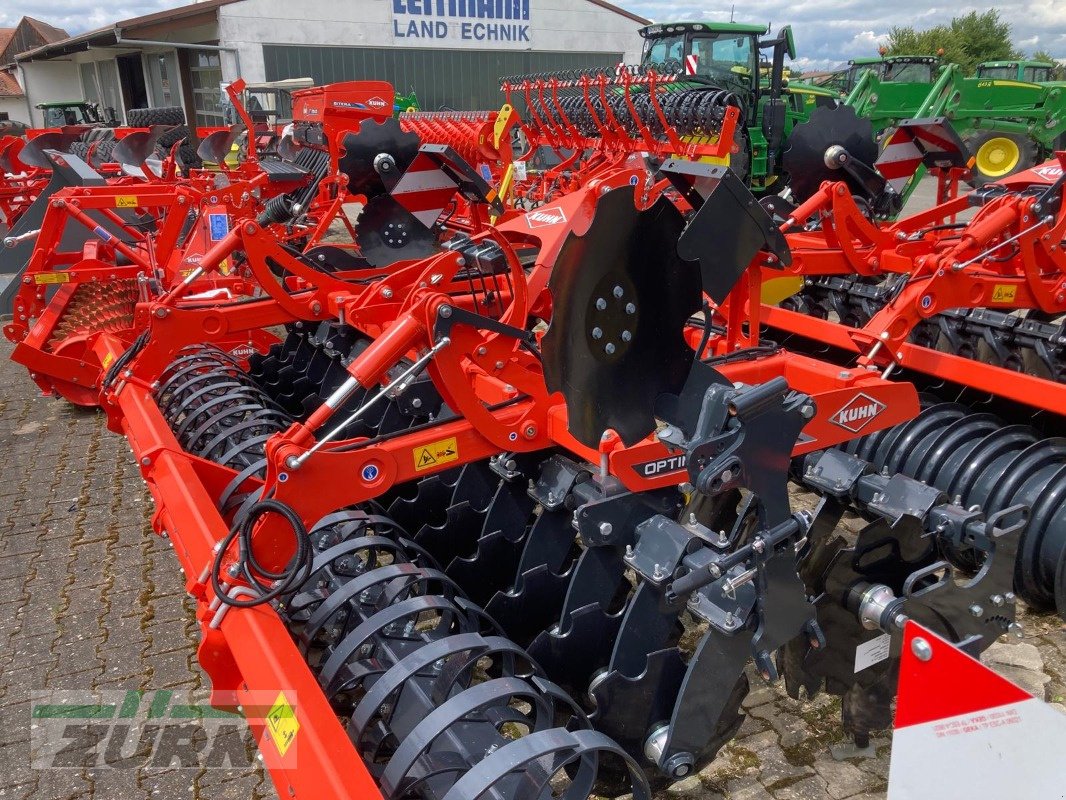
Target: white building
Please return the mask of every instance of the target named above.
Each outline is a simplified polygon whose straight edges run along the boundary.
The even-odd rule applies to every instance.
[[[309,76],[319,83],[360,79],[388,79],[400,93],[416,92],[423,108],[496,108],[503,102],[498,78],[511,74],[606,65],[639,59],[641,40],[636,30],[649,21],[602,0],[302,0],[207,0],[199,3],[128,20],[42,46],[17,55],[18,72],[30,106],[49,101],[87,99],[115,109],[121,121],[129,108],[183,106],[190,121],[202,126],[222,124],[219,83],[242,77],[250,83]],[[34,109],[34,124],[41,124],[40,112]]]

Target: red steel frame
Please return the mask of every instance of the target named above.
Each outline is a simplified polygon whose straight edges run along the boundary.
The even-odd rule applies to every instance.
[[[475,301],[454,278],[461,265],[456,252],[398,266],[366,287],[347,282],[354,274],[323,275],[297,262],[251,219],[245,219],[200,259],[202,267],[214,267],[236,247],[248,252],[250,269],[270,297],[236,306],[190,308],[182,305],[183,286],[137,310],[153,331],[150,340],[103,398],[110,428],[127,436],[157,506],[152,527],[169,536],[187,577],[186,587],[196,600],[203,638],[198,657],[213,681],[217,703],[231,706],[243,697],[295,690],[299,765],[287,760],[256,724],[264,759],[281,796],[353,798],[377,797],[377,790],[273,608],[263,606],[219,613],[207,578],[217,544],[229,530],[214,501],[236,473],[182,451],[152,397],[153,381],[183,346],[289,320],[342,318],[376,338],[348,368],[368,388],[382,381],[385,371],[400,359],[435,345],[433,331],[444,307],[472,308]],[[457,323],[428,369],[437,387],[461,417],[443,424],[374,441],[333,441],[293,470],[291,459],[307,452],[314,430],[328,423],[329,410],[322,410],[269,442],[267,485],[309,523],[329,511],[378,496],[387,486],[488,457],[504,450],[535,450],[559,445],[596,464],[603,458],[609,470],[636,491],[684,481],[682,471],[643,480],[630,466],[669,453],[653,436],[629,449],[610,438],[597,450],[577,443],[567,432],[566,410],[558,396],[548,396],[538,364],[510,336]],[[890,383],[871,373],[844,378],[837,369],[808,358],[782,354],[720,367],[728,377],[753,383],[783,374],[799,390],[813,393],[818,410],[796,452],[829,445],[856,434],[833,426],[828,417],[862,392],[884,403],[887,411],[872,424],[870,430],[908,420],[917,410],[917,397],[910,385]],[[567,222],[535,229],[519,216],[493,229],[512,266],[509,304],[499,322],[521,328],[535,306],[548,304],[547,275],[568,233],[586,230],[601,192],[630,185],[636,170],[622,170],[560,200]],[[253,534],[257,555],[266,563],[284,564],[291,552],[291,538],[267,517]],[[416,471],[411,453],[433,441],[455,436],[459,460]],[[121,357],[127,344],[105,333],[92,345],[101,363]],[[538,260],[527,278],[511,245],[540,245]],[[294,276],[284,286],[274,280],[264,264],[269,255]],[[368,482],[359,479],[368,463],[379,466],[378,477]]]
[[[984,204],[965,227],[937,229],[968,208],[968,197],[954,197],[934,207],[891,224],[878,225],[865,218],[843,183],[826,182],[782,227],[792,251],[792,265],[771,264],[764,272],[764,278],[781,276],[856,275],[875,278],[899,273],[909,276],[906,286],[862,328],[854,328],[765,304],[761,314],[766,324],[855,354],[858,368],[890,371],[898,365],[1058,414],[1066,414],[1066,385],[913,344],[907,340],[917,323],[953,308],[1035,309],[1053,315],[1066,314],[1066,203],[1041,218],[1034,208],[1039,199],[1031,194],[1005,194]],[[792,232],[791,227],[818,215],[819,230]],[[1066,165],[1066,153],[1058,153],[1059,162]],[[1011,244],[1011,251],[998,246]]]

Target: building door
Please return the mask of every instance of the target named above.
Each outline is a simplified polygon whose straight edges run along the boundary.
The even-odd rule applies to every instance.
[[[99,95],[101,107],[108,113],[109,108],[120,121],[124,114],[124,109],[120,87],[118,67],[115,60],[96,61],[98,81],[96,85]]]
[[[140,53],[119,56],[116,58],[122,91],[122,94],[126,109],[138,108],[145,108],[149,106],[146,86]]]
[[[80,64],[79,68],[84,100],[91,102],[101,103],[100,88],[96,73],[95,62],[87,62]]]
[[[222,75],[220,55],[217,51],[193,50],[189,52],[189,67],[195,112],[195,126],[222,126],[226,124],[223,116],[221,83]]]
[[[170,51],[146,53],[145,57],[150,85],[152,105],[156,107],[181,106],[181,88],[179,83],[177,57],[175,51]]]

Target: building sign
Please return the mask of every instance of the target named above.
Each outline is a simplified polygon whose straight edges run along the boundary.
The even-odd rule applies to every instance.
[[[395,39],[412,40],[441,40],[451,43],[465,42],[473,44],[482,43],[493,46],[512,46],[524,49],[531,45],[530,0],[391,0],[393,8],[393,31]]]

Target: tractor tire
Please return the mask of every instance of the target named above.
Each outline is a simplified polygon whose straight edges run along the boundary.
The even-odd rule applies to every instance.
[[[203,163],[198,154],[196,147],[187,143],[183,143],[179,149],[177,156],[179,164],[187,175],[189,169],[199,169],[203,167]]]
[[[157,141],[157,149],[164,151],[168,151],[173,144],[181,140],[188,140],[190,133],[189,128],[183,124],[168,131],[161,135]]]
[[[1037,161],[1037,146],[1028,138],[1023,136],[992,131],[979,131],[966,138],[966,144],[974,159],[974,164],[972,169],[974,186],[979,187],[1032,167]]]
[[[118,142],[114,139],[102,140],[97,143],[92,157],[94,164],[99,165],[110,162],[112,158],[113,151]]]
[[[127,122],[130,127],[144,128],[154,125],[182,126],[186,124],[185,114],[181,107],[160,107],[154,108],[130,109],[127,113]]]
[[[75,141],[69,145],[69,154],[78,157],[84,161],[87,160],[88,153],[91,143],[84,141]]]

